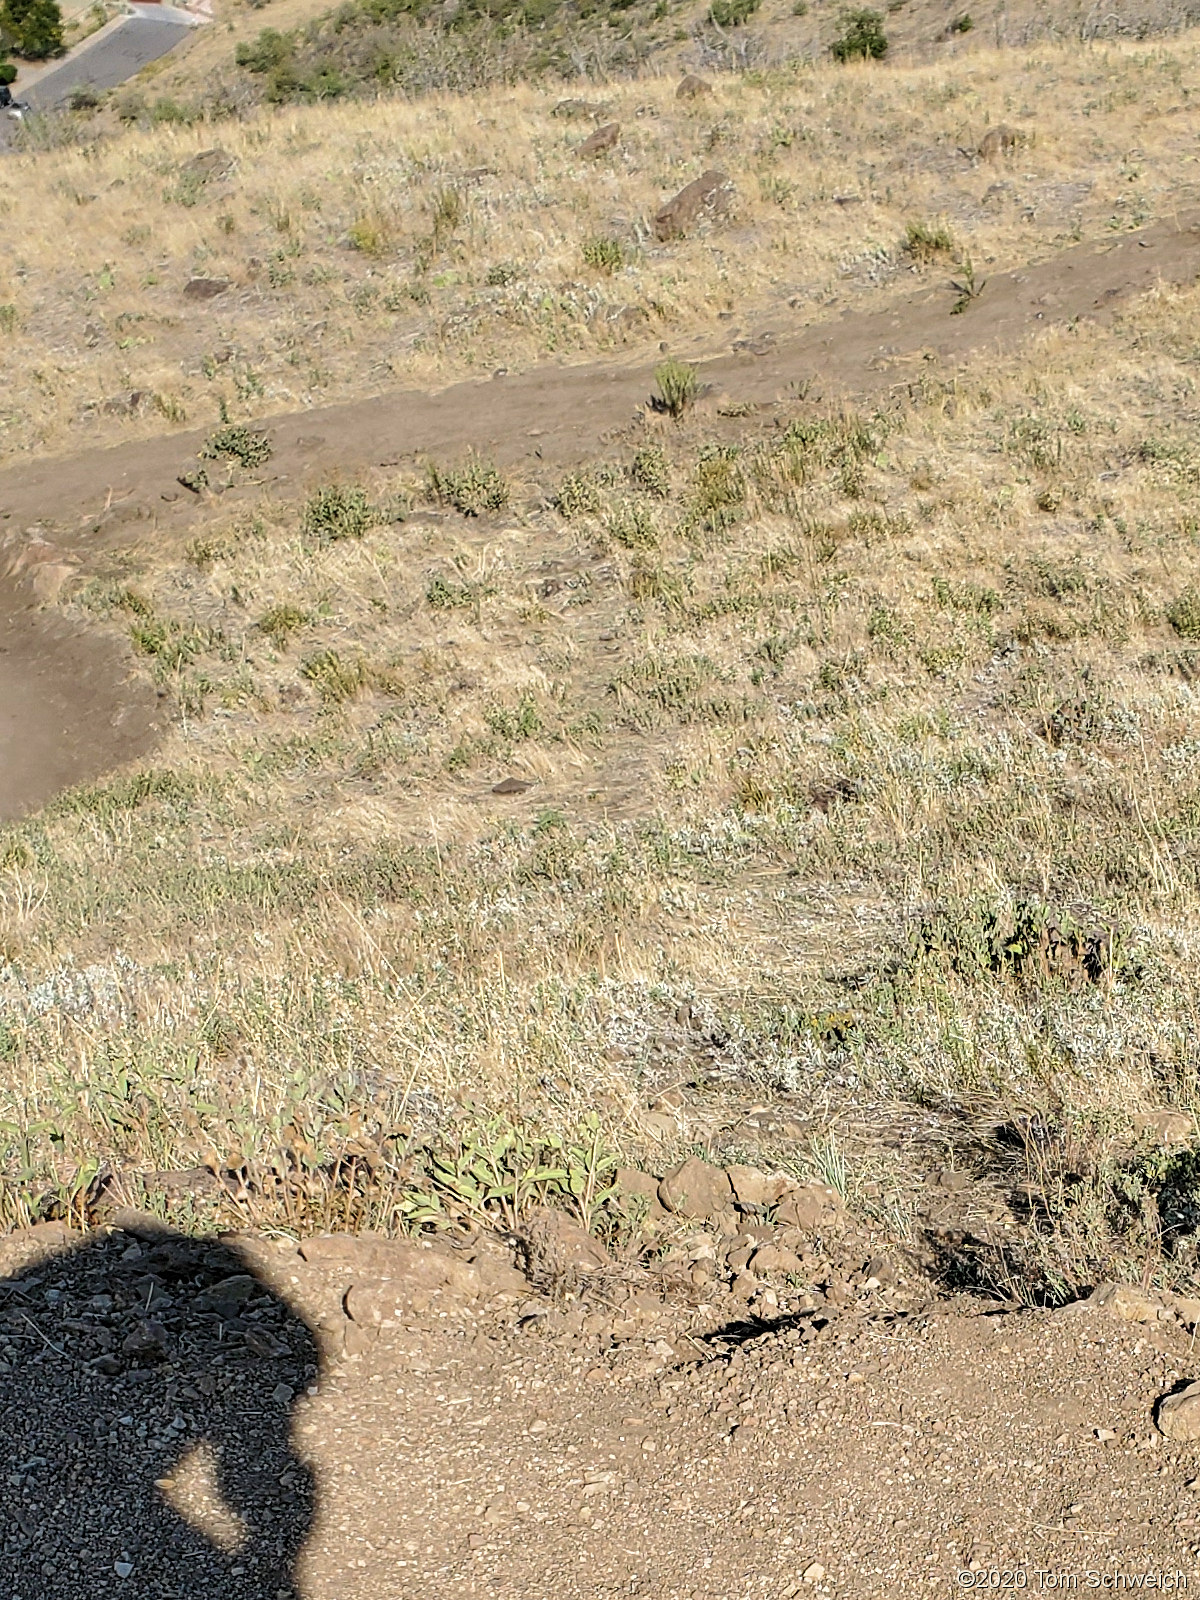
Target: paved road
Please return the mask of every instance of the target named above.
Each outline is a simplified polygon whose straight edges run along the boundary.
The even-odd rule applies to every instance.
[[[155,17],[143,14],[128,17],[96,39],[91,45],[39,78],[26,92],[17,91],[35,111],[49,111],[63,105],[75,89],[86,86],[99,90],[111,89],[127,81],[146,65],[164,55],[182,41],[190,31],[191,25],[172,16]]]

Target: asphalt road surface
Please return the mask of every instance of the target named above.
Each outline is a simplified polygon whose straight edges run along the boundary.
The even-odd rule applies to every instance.
[[[18,87],[18,95],[36,111],[50,111],[66,103],[74,89],[88,87],[101,91],[117,87],[135,75],[142,67],[164,55],[182,41],[190,30],[189,24],[167,17],[156,17],[139,14],[130,17],[69,60],[44,75],[23,94]]]

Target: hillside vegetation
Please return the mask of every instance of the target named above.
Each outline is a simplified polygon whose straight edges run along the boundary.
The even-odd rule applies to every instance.
[[[834,1143],[853,1199],[905,1238],[929,1167],[951,1160],[976,1175],[982,1198],[1024,1183],[1027,1206],[1010,1254],[985,1266],[1052,1297],[1114,1270],[1188,1281],[1194,1216],[1177,1196],[1187,1172],[1137,1152],[1136,1115],[1194,1101],[1196,817],[1193,662],[1200,631],[1197,476],[1188,423],[1196,381],[1191,292],[1154,296],[1112,329],[1052,333],[1029,355],[870,414],[792,408],[784,427],[717,446],[701,422],[645,421],[603,459],[558,482],[503,478],[478,461],[327,488],[229,520],[218,508],[180,559],[130,551],[74,593],[71,606],[121,629],[182,710],[179,727],[148,769],[70,794],[3,836],[5,1116],[10,1174],[26,1173],[21,1195],[76,1192],[102,1160],[119,1169],[211,1163],[238,1172],[262,1207],[297,1165],[312,1181],[293,1205],[322,1222],[348,1204],[390,1226],[402,1215],[406,1151],[470,1108],[569,1137],[592,1108],[624,1149],[688,1147],[686,1113],[671,1135],[645,1109],[680,1082],[725,1160],[765,1141],[743,1118],[766,1102],[782,1128],[765,1146],[789,1163]],[[369,1164],[372,1199],[344,1193],[346,1151]],[[923,1108],[903,1145],[891,1133],[906,1106]],[[490,788],[513,772],[531,788],[500,798]]]
[[[597,119],[555,115],[559,94],[515,87],[488,96],[267,111],[218,129],[157,126],[82,149],[21,156],[0,166],[0,188],[13,246],[0,266],[0,303],[9,361],[0,411],[0,456],[68,449],[179,425],[253,416],[482,371],[652,348],[665,339],[680,353],[719,348],[767,312],[803,324],[878,303],[913,281],[943,282],[965,256],[981,273],[1172,214],[1196,192],[1197,150],[1187,122],[1197,49],[1190,37],[1168,46],[978,53],[951,66],[790,68],[751,77],[714,79],[714,94],[680,102],[672,79],[610,86],[595,117],[620,123],[619,142],[593,159],[576,153]],[[723,228],[660,244],[650,222],[662,202],[705,168],[734,175],[733,211]],[[985,131],[1010,122],[1021,141],[999,164],[974,154]],[[943,230],[939,249],[910,249],[910,228]],[[221,292],[191,300],[184,289],[196,277]]]
[[[937,1246],[945,1281],[1056,1303],[1108,1275],[1195,1289],[1196,907],[1200,853],[1200,458],[1195,447],[1198,289],[1158,289],[1105,322],[1047,323],[1031,348],[953,369],[921,350],[879,400],[835,407],[792,388],[762,412],[730,395],[698,396],[688,364],[666,361],[637,416],[571,469],[405,456],[393,467],[251,492],[269,444],[246,423],[272,411],[480,370],[665,345],[684,356],[749,336],[766,311],[829,325],[834,370],[840,319],[918,282],[946,286],[946,316],[969,315],[991,269],[1122,235],[1191,203],[1197,147],[1188,120],[1197,38],[1154,44],[983,52],[945,66],[793,68],[719,81],[712,96],[681,102],[672,77],[607,87],[621,139],[593,163],[575,151],[585,132],[542,90],[261,112],[219,133],[230,164],[195,162],[211,132],[165,126],[0,167],[14,253],[0,270],[12,358],[0,437],[9,455],[210,422],[209,454],[242,490],[234,507],[191,469],[198,514],[184,544],[156,535],[93,553],[58,603],[119,636],[178,711],[173,732],[146,764],[74,791],[0,833],[0,1144],[3,1221],[88,1212],[108,1188],[183,1221],[400,1228],[470,1205],[483,1166],[517,1208],[534,1152],[559,1151],[542,1186],[620,1237],[624,1221],[595,1200],[618,1155],[664,1168],[690,1151],[820,1173],[883,1236],[928,1246],[929,1179],[967,1173],[958,1231]],[[732,214],[664,245],[646,224],[665,196],[717,161],[737,184]],[[977,154],[984,130],[1005,122],[1015,137],[994,161]],[[206,301],[182,298],[192,276],[228,284]],[[162,1177],[205,1167],[208,1187]]]

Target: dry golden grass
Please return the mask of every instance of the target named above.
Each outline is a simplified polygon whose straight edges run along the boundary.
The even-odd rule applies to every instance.
[[[1036,348],[880,416],[822,415],[798,403],[791,431],[716,445],[704,421],[648,419],[568,482],[511,482],[509,508],[474,520],[451,514],[413,477],[364,483],[379,518],[358,537],[327,541],[301,505],[268,504],[234,522],[215,511],[184,561],[132,550],[75,592],[70,604],[127,630],[185,713],[148,770],[72,794],[0,837],[0,944],[9,953],[0,1026],[10,1210],[96,1169],[182,1166],[203,1158],[257,1175],[455,1126],[465,1105],[567,1134],[590,1108],[629,1153],[647,1149],[654,1094],[680,1080],[695,1084],[711,1149],[753,1154],[745,1111],[764,1100],[798,1126],[774,1152],[795,1161],[832,1125],[871,1205],[902,1233],[910,1194],[932,1160],[1000,1161],[980,1131],[1032,1114],[1119,1150],[1131,1113],[1164,1104],[1195,1109],[1196,907],[1200,780],[1193,683],[1200,626],[1200,463],[1192,442],[1197,292],[1159,292],[1115,325],[1048,332]],[[1093,1241],[1046,1283],[1082,1282],[1105,1252]],[[921,1132],[904,1149],[887,1148],[898,1107],[917,1105]],[[523,797],[490,793],[508,771],[535,781]],[[1178,1281],[1191,1267],[1155,1256],[1149,1269]],[[1039,917],[1063,935],[1039,946]]]
[[[90,148],[15,157],[0,167],[0,194],[10,246],[0,272],[8,376],[0,416],[0,454],[66,450],[181,423],[270,414],[402,385],[431,385],[468,372],[651,348],[664,339],[682,353],[719,348],[765,310],[789,309],[799,325],[877,302],[920,272],[946,275],[941,261],[919,268],[902,246],[909,223],[944,224],[979,269],[1043,256],[1080,236],[1132,228],[1192,202],[1196,154],[1186,115],[1197,42],[1189,36],[1153,44],[979,53],[934,66],[845,69],[823,64],[718,81],[712,100],[678,103],[673,78],[608,86],[603,100],[623,132],[614,154],[586,164],[571,153],[588,128],[551,116],[558,92],[519,88],[471,98],[298,108],[211,128],[135,130]],[[739,199],[728,226],[668,247],[649,239],[646,219],[683,183],[714,164],[735,175]],[[1018,126],[1027,141],[1002,164],[975,163],[960,153],[999,120]],[[205,185],[187,176],[188,159],[215,143],[237,158],[232,176]],[[228,278],[229,291],[204,305],[182,298],[191,275]],[[588,265],[589,242],[616,240],[623,266],[602,252]]]

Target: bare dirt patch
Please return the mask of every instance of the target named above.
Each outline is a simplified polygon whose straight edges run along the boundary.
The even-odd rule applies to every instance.
[[[127,647],[33,605],[26,587],[0,580],[0,824],[42,805],[62,789],[87,781],[148,751],[163,721],[161,704],[151,686],[135,673]]]
[[[1177,1324],[1130,1322],[1093,1303],[1049,1314],[910,1298],[906,1304],[864,1272],[799,1315],[748,1316],[720,1287],[684,1291],[666,1275],[609,1267],[552,1294],[522,1284],[498,1240],[429,1249],[354,1238],[185,1240],[140,1216],[84,1238],[53,1227],[6,1241],[0,1297],[0,1393],[8,1490],[0,1512],[0,1571],[31,1600],[123,1593],[131,1579],[149,1600],[179,1593],[179,1583],[230,1584],[251,1600],[378,1600],[379,1595],[638,1596],[699,1600],[766,1594],[836,1597],[940,1592],[993,1570],[1082,1574],[1192,1573],[1197,1550],[1196,1444],[1165,1438],[1154,1423],[1159,1402],[1193,1372],[1187,1337]],[[443,1259],[447,1273],[414,1268]]]

